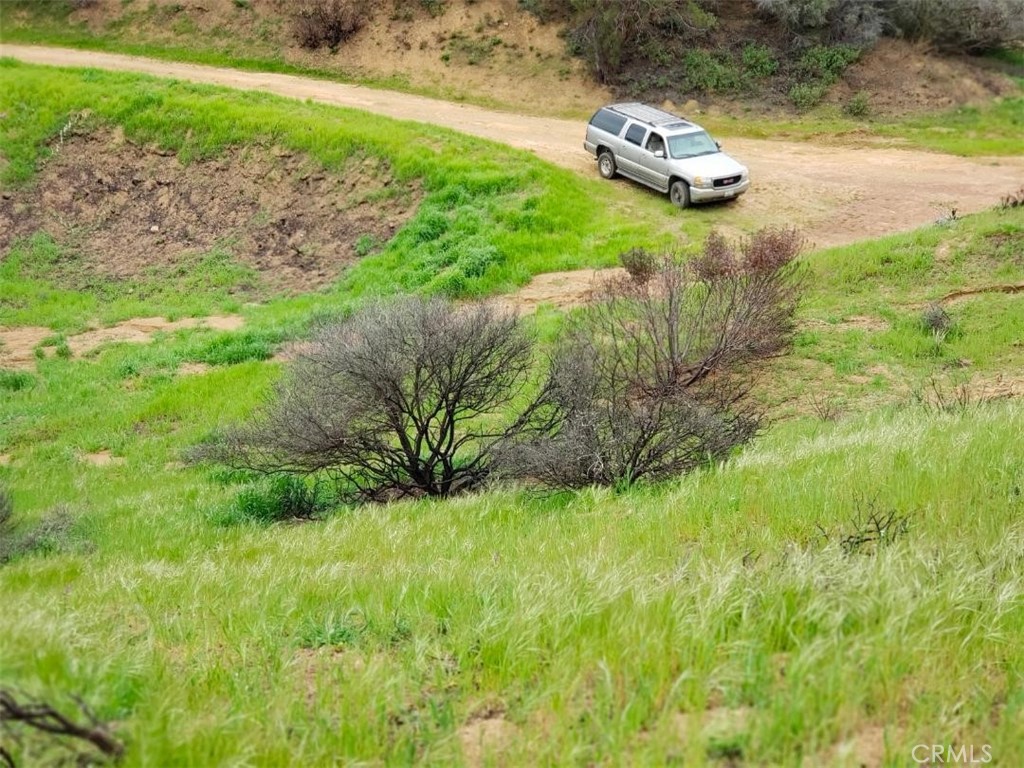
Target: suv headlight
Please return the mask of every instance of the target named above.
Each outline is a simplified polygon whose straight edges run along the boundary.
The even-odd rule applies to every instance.
[[[712,188],[713,184],[713,179],[706,177],[698,176],[694,178],[692,186],[699,188]]]

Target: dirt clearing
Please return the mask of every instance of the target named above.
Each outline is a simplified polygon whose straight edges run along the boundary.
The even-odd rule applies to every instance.
[[[0,198],[0,254],[6,253],[15,239],[44,230],[73,257],[73,264],[57,266],[64,277],[127,280],[171,273],[212,258],[251,270],[252,276],[239,275],[239,289],[254,292],[259,286],[275,293],[302,293],[334,281],[344,267],[389,240],[413,214],[421,196],[419,183],[397,182],[386,163],[375,158],[355,157],[338,173],[328,172],[302,156],[282,149],[255,147],[231,150],[219,157],[183,164],[174,153],[133,144],[119,132],[104,129],[55,141],[52,155],[33,185]]]

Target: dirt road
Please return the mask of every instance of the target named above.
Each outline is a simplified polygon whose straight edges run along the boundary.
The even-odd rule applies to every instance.
[[[716,222],[730,229],[748,230],[764,224],[793,224],[803,229],[812,243],[822,246],[846,243],[921,226],[954,207],[963,214],[996,205],[1000,197],[1024,185],[1024,157],[968,159],[914,150],[837,147],[802,143],[731,138],[725,141],[727,150],[751,168],[752,190],[734,205],[713,207]],[[583,126],[580,122],[512,114],[400,93],[279,74],[258,73],[95,52],[3,44],[0,54],[36,64],[132,71],[183,80],[275,93],[283,96],[357,108],[395,118],[432,123],[535,152],[539,157],[581,173],[596,175],[594,163],[582,149]]]

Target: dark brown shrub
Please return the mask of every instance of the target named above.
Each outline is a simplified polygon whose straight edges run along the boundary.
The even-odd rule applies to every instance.
[[[526,429],[537,406],[520,405],[532,365],[533,342],[514,314],[499,313],[488,306],[457,307],[443,300],[408,299],[367,306],[345,321],[324,327],[278,388],[275,397],[250,424],[230,431],[201,455],[234,467],[268,474],[329,475],[337,480],[341,497],[356,500],[385,500],[408,496],[448,496],[476,488],[489,476],[494,452],[502,442]]]
[[[634,248],[621,254],[619,258],[622,265],[633,280],[640,283],[645,283],[653,277],[657,272],[660,260],[658,256],[642,248]]]
[[[643,480],[657,480],[683,473],[724,456],[756,434],[763,416],[748,396],[754,378],[754,363],[782,352],[790,343],[801,278],[793,261],[801,248],[801,238],[792,230],[764,230],[734,247],[717,235],[710,237],[701,256],[688,263],[671,256],[660,257],[655,275],[643,283],[627,278],[609,284],[599,302],[573,320],[554,354],[540,409],[554,428],[545,435],[518,442],[504,454],[504,465],[512,475],[537,479],[553,487],[578,487],[594,484],[624,486]]]
[[[302,47],[313,50],[324,46],[333,49],[358,32],[366,23],[369,10],[366,0],[301,0],[293,14],[293,27],[296,40]]]

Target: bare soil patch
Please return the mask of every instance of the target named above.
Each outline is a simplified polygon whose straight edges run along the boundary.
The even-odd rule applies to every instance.
[[[82,459],[93,466],[104,467],[114,465],[123,465],[126,461],[124,457],[114,456],[108,448],[94,453],[87,453],[83,455]]]
[[[986,104],[995,98],[1017,95],[1019,90],[1014,81],[996,69],[984,66],[965,57],[940,56],[930,51],[927,46],[894,39],[882,39],[845,72],[841,81],[831,89],[827,101],[844,105],[859,92],[869,93],[869,107],[873,115],[902,116],[915,113],[946,110],[961,106]]]
[[[819,754],[805,760],[802,765],[806,768],[815,768],[822,765],[847,766],[851,768],[881,768],[885,763],[885,729],[880,726],[866,726],[838,743],[824,754]]]
[[[261,283],[274,292],[303,292],[333,281],[344,267],[358,260],[357,243],[364,249],[385,243],[415,211],[422,192],[417,182],[397,182],[387,163],[376,158],[354,157],[340,172],[328,172],[301,155],[281,149],[250,148],[229,150],[220,157],[183,164],[175,154],[127,141],[119,131],[101,130],[74,136],[54,147],[55,152],[33,185],[0,200],[0,256],[5,254],[15,239],[43,230],[75,256],[74,271],[109,279],[141,278],[166,272],[215,251],[226,252],[234,260],[257,271]]]
[[[65,340],[73,356],[84,356],[104,344],[122,342],[143,344],[152,342],[156,333],[204,327],[209,329],[234,331],[244,326],[244,317],[233,315],[189,318],[173,321],[158,317],[131,319],[106,328],[96,328],[70,336]],[[20,327],[11,329],[0,328],[0,367],[17,368],[33,368],[36,358],[36,350],[45,341],[55,335],[51,329],[43,327]]]
[[[719,737],[732,735],[745,729],[749,721],[751,712],[749,708],[735,708],[715,707],[702,712],[686,713],[676,713],[674,720],[675,730],[681,740],[686,741],[701,733]]]
[[[30,326],[8,329],[0,328],[0,367],[15,368],[31,368],[34,364],[36,347],[54,333],[49,328]]]
[[[535,276],[528,284],[511,294],[500,298],[497,302],[500,307],[511,309],[520,314],[531,314],[542,304],[549,304],[558,309],[567,310],[588,303],[603,283],[621,276],[626,272],[620,268],[598,270],[590,269],[546,273]]]
[[[519,728],[514,724],[506,720],[503,713],[495,712],[472,719],[457,730],[457,734],[466,765],[477,768],[497,759],[494,764],[503,765],[500,757],[514,742],[519,734]]]
[[[833,331],[861,331],[875,333],[889,330],[890,326],[888,322],[882,318],[871,316],[851,316],[837,323],[831,323],[819,320],[807,320],[802,324],[807,328],[832,330]]]
[[[996,293],[1013,294],[1024,293],[1024,283],[1016,284],[999,284],[959,290],[950,293],[940,299],[938,303],[947,304],[954,303],[980,295],[990,293]]]
[[[178,366],[177,371],[178,375],[186,376],[201,375],[209,372],[213,367],[204,363],[185,362]]]

